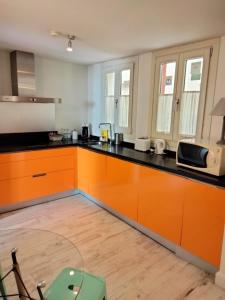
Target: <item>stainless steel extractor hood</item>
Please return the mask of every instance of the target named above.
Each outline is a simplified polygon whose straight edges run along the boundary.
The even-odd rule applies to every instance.
[[[11,102],[34,103],[54,103],[61,102],[61,99],[57,98],[50,98],[40,97],[36,96],[35,68],[34,55],[35,54],[21,51],[14,51],[10,53],[11,72],[12,90],[12,96],[8,96],[6,95],[0,96],[0,102]]]

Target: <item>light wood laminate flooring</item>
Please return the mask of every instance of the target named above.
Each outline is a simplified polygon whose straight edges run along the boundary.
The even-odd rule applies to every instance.
[[[144,235],[127,224],[90,201],[81,195],[78,195],[22,209],[15,212],[0,215],[0,229],[25,227],[49,230],[55,232],[64,236],[73,242],[79,250],[84,260],[85,268],[87,271],[106,278],[108,297],[109,300],[132,300],[136,299],[155,300],[176,300],[180,299],[195,300],[214,300],[225,299],[225,291],[214,285],[212,276],[208,274],[196,267],[177,257],[170,251]]]

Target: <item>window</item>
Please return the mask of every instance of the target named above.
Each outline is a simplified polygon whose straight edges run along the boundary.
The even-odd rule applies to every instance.
[[[113,124],[115,131],[118,131],[128,133],[131,131],[132,109],[132,100],[133,78],[133,67],[132,63],[127,65],[121,66],[113,70],[109,70],[104,73],[105,83],[104,89],[105,91],[104,97],[105,115],[105,121]]]
[[[208,73],[210,54],[210,48],[205,48],[194,51],[156,58],[155,82],[154,93],[154,101],[152,134],[154,138],[158,137],[173,141],[176,141],[182,138],[189,137],[201,137],[202,129],[203,117],[206,93]]]

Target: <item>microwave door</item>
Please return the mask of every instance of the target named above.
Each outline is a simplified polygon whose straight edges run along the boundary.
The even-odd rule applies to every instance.
[[[209,152],[208,148],[203,147],[198,145],[188,144],[190,143],[185,143],[181,142],[179,146],[178,153],[178,162],[183,164],[195,167],[206,168],[207,166],[207,156]]]

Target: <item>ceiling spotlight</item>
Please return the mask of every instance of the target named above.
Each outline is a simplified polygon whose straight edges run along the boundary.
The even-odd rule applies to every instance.
[[[68,44],[66,49],[68,52],[72,52],[73,50],[72,46],[72,42],[71,39],[69,39]]]
[[[66,50],[69,52],[72,52],[73,50],[72,45],[72,41],[75,40],[75,36],[68,35],[68,42]]]
[[[64,38],[68,39],[68,41],[66,49],[68,52],[72,52],[73,51],[72,42],[73,41],[76,39],[76,36],[74,35],[63,33],[59,31],[51,30],[50,33],[51,36],[54,37]]]

